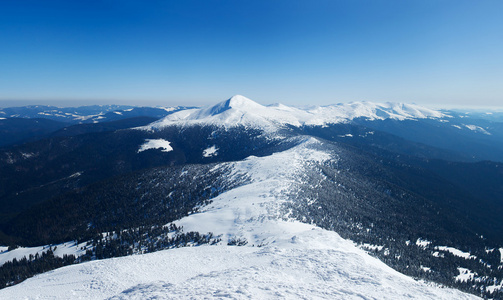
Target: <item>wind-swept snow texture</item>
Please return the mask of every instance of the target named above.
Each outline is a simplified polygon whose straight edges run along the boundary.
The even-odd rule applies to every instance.
[[[104,260],[66,267],[52,272],[40,275],[16,286],[0,291],[0,299],[10,299],[179,299],[227,298],[232,299],[404,299],[476,299],[476,297],[451,289],[435,287],[416,281],[393,270],[356,247],[350,242],[342,239],[335,233],[297,222],[272,221],[285,234],[274,243],[263,247],[215,246],[205,246],[167,250],[155,253]]]
[[[154,123],[142,128],[149,129],[157,129],[172,125],[212,125],[229,127],[240,125],[247,127],[261,128],[267,131],[275,130],[280,126],[287,125],[299,127],[305,125],[317,125],[321,126],[329,124],[344,123],[357,118],[363,118],[371,120],[395,119],[399,120],[425,118],[441,118],[447,116],[442,112],[411,104],[387,103],[356,102],[317,107],[306,109],[301,109],[278,104],[266,106],[261,105],[241,95],[236,95],[228,100],[208,108],[184,110],[172,114]]]
[[[15,286],[0,290],[0,299],[162,299],[166,298],[183,299],[229,298],[234,299],[360,299],[473,299],[477,297],[455,290],[431,285],[417,281],[395,271],[357,247],[350,241],[342,239],[337,233],[289,219],[281,213],[280,205],[288,200],[287,194],[290,187],[299,183],[307,165],[326,162],[337,158],[317,149],[321,142],[313,138],[307,138],[296,147],[264,157],[250,157],[242,161],[224,164],[224,168],[231,166],[235,175],[246,174],[249,180],[244,184],[221,194],[198,212],[176,221],[187,231],[212,232],[222,238],[220,245],[181,248],[140,255],[91,262],[67,267],[37,276]],[[240,242],[245,246],[228,246]]]

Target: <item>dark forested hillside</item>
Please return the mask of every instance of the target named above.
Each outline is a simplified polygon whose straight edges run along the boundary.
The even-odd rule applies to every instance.
[[[481,195],[470,193],[477,189],[477,179],[467,183],[476,185],[468,188],[460,184],[460,180],[442,174],[426,163],[423,167],[414,166],[415,158],[409,158],[409,165],[404,157],[397,161],[340,143],[334,144],[327,143],[330,152],[342,159],[331,165],[320,165],[304,175],[306,183],[291,191],[292,202],[284,206],[285,213],[298,219],[336,232],[366,247],[375,255],[404,274],[434,281],[478,294],[489,296],[484,290],[485,286],[495,284],[503,275],[498,255],[486,250],[501,247],[503,232],[500,212],[503,207],[503,202],[499,193],[485,193]],[[460,164],[465,167],[477,169],[477,175],[484,177],[495,176],[490,180],[499,187],[503,185],[503,174],[493,172],[494,166],[482,169],[476,164]],[[471,253],[474,259],[461,258],[448,252],[439,254],[439,246],[448,246]],[[459,268],[466,268],[478,274],[478,279],[461,282],[455,280]],[[423,240],[428,244],[417,243]]]
[[[392,134],[399,137],[415,142],[450,151],[454,153],[463,154],[466,161],[474,161],[489,160],[503,162],[503,123],[475,118],[469,118],[453,117],[441,120],[428,119],[416,120],[404,120],[402,121],[389,119],[373,121],[363,120],[355,120],[355,123],[362,125],[368,128]],[[447,160],[457,160],[457,157],[452,157]]]
[[[3,227],[3,231],[10,236],[16,237],[16,244],[28,246],[57,243],[68,240],[85,240],[101,232],[114,231],[143,226],[161,225],[178,219],[196,210],[198,206],[202,205],[220,193],[246,182],[246,178],[225,178],[228,171],[224,166],[216,169],[214,164],[205,165],[187,165],[176,167],[164,167],[135,172],[131,174],[114,178],[63,194],[37,205],[19,215]]]
[[[69,125],[68,123],[39,118],[35,119],[13,118],[8,118],[6,119],[0,119],[0,147],[4,147],[9,145],[18,144],[38,137],[47,135]]]
[[[90,133],[67,137],[55,137],[0,150],[0,204],[3,208],[0,214],[0,224],[7,222],[18,214],[35,205],[86,186],[112,177],[158,166],[171,166],[192,163],[206,163],[238,160],[262,151],[281,142],[262,137],[260,131],[237,128],[230,130],[217,130],[211,127],[195,127],[191,128],[170,128],[157,132],[141,130],[124,130],[95,133]],[[173,150],[165,153],[157,148],[139,152],[139,148],[147,139],[161,139],[170,141]],[[213,145],[218,149],[218,155],[205,157],[202,152]]]

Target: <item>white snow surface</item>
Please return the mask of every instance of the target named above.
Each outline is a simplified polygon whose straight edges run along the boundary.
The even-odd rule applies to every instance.
[[[380,251],[385,247],[381,245],[375,245],[367,243],[365,243],[361,245],[361,248],[368,250],[371,250],[376,251],[374,250]]]
[[[431,244],[431,241],[429,241],[425,239],[424,240],[420,238],[419,237],[416,241],[416,245],[419,247],[425,248]]]
[[[218,155],[218,148],[216,148],[216,145],[213,145],[213,146],[206,148],[208,149],[203,150],[203,157],[212,157]]]
[[[435,249],[443,251],[449,252],[455,256],[461,257],[467,259],[477,258],[475,257],[477,256],[472,255],[468,252],[464,252],[458,249],[452,247],[442,246],[436,246]]]
[[[427,267],[421,266],[421,269],[425,272],[431,272],[431,268],[429,267]]]
[[[141,145],[138,151],[138,153],[149,149],[161,149],[162,152],[169,152],[173,150],[174,149],[170,146],[170,142],[166,140],[162,139],[146,139],[144,144]]]
[[[176,223],[186,231],[212,232],[223,239],[219,245],[190,247],[166,250],[148,254],[96,261],[66,267],[45,273],[0,291],[0,299],[206,299],[210,298],[251,299],[474,299],[477,297],[452,289],[444,288],[418,281],[399,273],[357,247],[353,242],[343,239],[335,232],[325,230],[318,227],[285,218],[279,207],[287,200],[286,193],[289,188],[303,180],[305,165],[321,163],[335,158],[315,147],[321,142],[313,138],[306,138],[301,144],[289,150],[264,157],[250,157],[242,161],[227,163],[224,167],[232,167],[234,175],[247,175],[248,183],[221,194],[199,212],[183,218]],[[235,238],[246,239],[249,243],[245,246],[227,246],[227,241]]]
[[[440,118],[448,116],[442,112],[412,104],[359,102],[345,103],[304,109],[278,104],[263,106],[241,95],[237,95],[216,105],[207,108],[189,109],[171,114],[162,119],[151,124],[140,128],[148,130],[175,125],[213,125],[230,127],[240,125],[247,127],[259,128],[269,131],[273,131],[284,125],[300,126],[305,125],[323,125],[348,122],[356,118],[364,118],[372,120],[380,120],[389,118],[398,120],[428,118]]]
[[[485,129],[479,126],[473,125],[463,125],[467,128],[473,131],[474,131],[485,134],[486,135],[490,135],[492,134]]]
[[[11,261],[14,259],[20,260],[24,257],[29,258],[30,254],[34,256],[38,253],[40,256],[43,252],[47,252],[49,250],[49,246],[39,246],[37,247],[20,247],[10,251],[6,251],[8,247],[0,247],[0,266],[6,262]],[[80,256],[84,254],[87,249],[86,242],[79,244],[74,243],[76,242],[67,242],[65,243],[57,244],[51,246],[53,250],[55,256],[62,257],[65,255],[71,255]]]
[[[12,287],[0,291],[0,299],[190,299],[224,298],[235,299],[439,299],[475,299],[476,297],[455,290],[430,286],[398,273],[356,247],[333,232],[322,230],[306,224],[279,221],[274,225],[280,225],[291,237],[287,236],[273,244],[262,247],[232,246],[204,246],[166,250],[154,253],[91,262],[67,267],[43,274]]]
[[[489,286],[486,287],[486,291],[493,293],[494,291],[498,290],[502,290],[503,288],[503,281],[502,281],[498,284],[496,284]]]
[[[466,268],[458,267],[459,275],[457,275],[455,279],[456,281],[465,282],[473,279],[476,274],[470,270]]]

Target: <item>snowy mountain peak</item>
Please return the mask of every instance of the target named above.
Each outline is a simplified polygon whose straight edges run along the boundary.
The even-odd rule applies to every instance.
[[[249,111],[255,109],[263,109],[263,106],[248,98],[241,95],[235,95],[229,99],[209,108],[210,115],[214,115],[219,114],[225,111],[230,109],[234,109],[244,111]]]
[[[229,106],[229,107],[237,109],[251,109],[256,108],[258,107],[263,108],[263,106],[252,100],[244,96],[240,95],[236,95],[224,102]]]

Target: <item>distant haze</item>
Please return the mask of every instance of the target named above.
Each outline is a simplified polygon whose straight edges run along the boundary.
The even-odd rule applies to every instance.
[[[498,0],[478,1],[459,0],[433,1],[366,1],[362,0],[330,1],[197,1],[37,1],[22,0],[3,3],[0,12],[0,107],[33,104],[50,104],[60,106],[73,106],[99,104],[169,105],[207,105],[219,102],[236,94],[242,94],[262,104],[281,103],[291,105],[330,104],[349,101],[398,102],[414,103],[426,106],[503,106],[503,17],[503,2]]]

